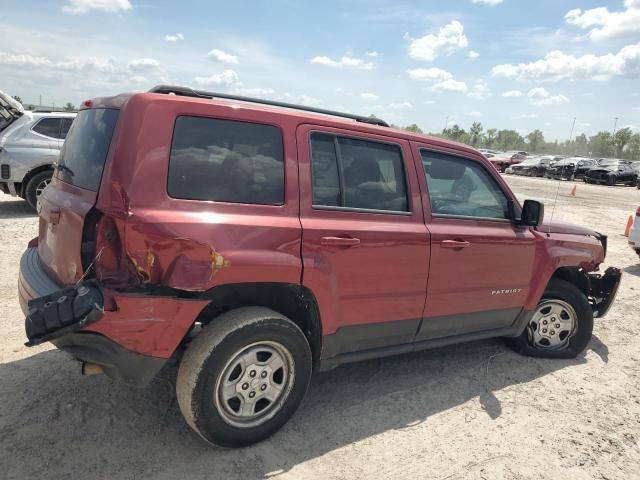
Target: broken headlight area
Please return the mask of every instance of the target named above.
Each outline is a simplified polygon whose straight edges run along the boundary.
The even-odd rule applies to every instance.
[[[622,273],[620,269],[613,267],[609,267],[603,275],[597,274],[589,274],[590,293],[589,297],[589,301],[593,309],[594,317],[602,317],[607,313],[615,298],[621,281]]]
[[[73,287],[66,288],[51,294],[31,300],[28,304],[28,312],[25,322],[25,328],[28,341],[24,345],[33,346],[81,329],[99,320],[103,314],[103,296],[95,281],[87,281]]]

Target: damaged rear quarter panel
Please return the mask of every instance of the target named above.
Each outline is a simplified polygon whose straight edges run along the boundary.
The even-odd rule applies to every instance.
[[[174,297],[163,297],[135,294],[120,294],[113,291],[105,290],[105,311],[100,321],[87,327],[86,330],[96,332],[106,336],[115,341],[128,350],[151,356],[163,358],[169,358],[173,353],[190,328],[193,320],[207,304],[209,300],[187,299],[181,299]],[[107,308],[114,309],[110,312]]]
[[[121,292],[148,286],[168,287],[189,292],[204,292],[223,284],[270,282],[281,283],[300,283],[302,273],[298,186],[295,137],[286,133],[295,131],[296,120],[287,115],[277,115],[272,112],[254,112],[252,121],[281,127],[284,145],[285,201],[283,205],[254,205],[170,198],[167,192],[167,178],[172,137],[176,117],[188,115],[246,121],[246,113],[196,98],[175,102],[166,95],[143,94],[132,96],[127,105],[127,114],[121,116],[120,133],[112,161],[106,164],[96,208],[113,219],[117,234],[119,261],[113,261],[115,274],[109,277],[109,284]],[[135,351],[165,356],[186,334],[205,304],[178,298],[123,294],[115,294],[117,311],[109,312],[93,328]]]

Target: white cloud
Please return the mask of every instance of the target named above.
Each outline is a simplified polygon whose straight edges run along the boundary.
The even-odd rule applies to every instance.
[[[477,111],[472,111],[468,113],[469,116],[474,117],[481,117],[484,115],[481,112]]]
[[[237,56],[230,54],[218,49],[213,49],[208,52],[208,56],[211,61],[223,63],[236,64],[240,63]]]
[[[232,94],[237,95],[250,97],[265,98],[269,98],[274,96],[276,92],[270,88],[262,88],[258,87],[252,88],[246,88],[240,87],[238,88],[234,88],[231,92]]]
[[[632,110],[636,111],[640,111],[640,106],[636,107],[632,107]]]
[[[379,98],[379,96],[375,94],[371,93],[363,93],[359,96],[364,100],[369,101],[377,101]]]
[[[474,83],[468,96],[475,99],[481,100],[491,95],[488,86],[486,82],[482,80],[479,80]]]
[[[467,53],[467,58],[472,60],[477,59],[480,55],[477,51],[471,50]]]
[[[11,54],[0,51],[0,65],[6,65],[24,68],[31,68],[39,70],[46,69],[50,71],[81,72],[86,72],[115,73],[127,71],[127,66],[121,64],[117,64],[111,59],[101,59],[95,58],[77,59],[65,61],[56,61],[45,57],[26,54]]]
[[[91,10],[96,10],[110,13],[130,10],[132,6],[129,0],[68,0],[67,4],[63,6],[63,11],[67,13],[76,14],[83,14],[88,12]]]
[[[152,58],[141,58],[130,61],[128,65],[130,69],[137,70],[141,70],[145,69],[156,68],[160,65],[158,61]]]
[[[507,98],[514,97],[520,97],[524,94],[519,90],[510,90],[502,93],[502,96]]]
[[[435,101],[433,100],[425,100],[423,103],[427,105],[430,105],[435,104]]]
[[[298,95],[300,96],[294,98],[294,103],[299,103],[303,105],[310,106],[319,106],[322,104],[322,100],[316,98],[311,96],[306,95],[302,94],[304,95]]]
[[[184,38],[183,34],[179,33],[178,33],[174,35],[169,34],[165,35],[164,40],[168,42],[176,42],[180,40],[184,40]]]
[[[503,2],[503,0],[472,0],[472,3],[476,4],[480,3],[485,4],[492,6],[498,5],[499,4]]]
[[[361,59],[344,55],[338,61],[325,56],[315,56],[309,61],[313,64],[321,65],[333,68],[353,68],[365,70],[373,70],[373,63],[365,61]]]
[[[555,81],[566,79],[576,80],[581,79],[606,80],[615,76],[640,77],[640,43],[625,46],[615,54],[607,54],[599,56],[590,54],[577,57],[558,51],[549,52],[543,59],[528,63],[496,65],[492,70],[492,75],[498,77],[517,78],[523,80],[532,80]]]
[[[640,34],[640,1],[636,0],[625,0],[624,4],[626,8],[624,11],[609,11],[607,7],[602,7],[584,10],[577,8],[569,11],[565,16],[567,24],[575,26],[583,30],[588,30],[587,36],[594,41],[627,36],[634,36]]]
[[[537,118],[537,114],[533,113],[529,114],[520,114],[512,117],[513,120],[534,119]]]
[[[438,68],[419,68],[406,71],[412,80],[427,81],[442,81],[452,79],[453,75],[449,72],[445,70]]]
[[[128,78],[131,83],[138,84],[147,83],[147,81],[146,77],[138,75],[135,75]]]
[[[450,79],[438,83],[433,86],[432,90],[436,91],[445,92],[467,92],[468,88],[465,82],[452,79]]]
[[[548,91],[545,88],[541,87],[535,87],[530,90],[527,94],[528,97],[536,99],[546,98],[550,95]]]
[[[199,76],[193,78],[192,83],[198,86],[230,86],[239,83],[239,76],[234,70],[228,69],[218,74],[213,74],[207,77],[203,77]]]
[[[366,52],[366,56],[373,57],[380,57],[384,55],[382,52],[374,51],[369,51],[371,52]]]
[[[562,104],[570,102],[569,98],[562,94],[552,95],[543,87],[535,87],[528,92],[527,96],[532,99],[532,104],[538,106],[546,106]]]
[[[413,105],[409,102],[408,101],[404,101],[404,102],[395,103],[391,103],[389,106],[390,109],[399,110],[405,110],[412,109]]]
[[[428,34],[419,38],[410,38],[410,49],[409,51],[411,58],[428,61],[432,61],[442,54],[448,55],[457,49],[466,48],[468,45],[468,40],[464,32],[464,26],[458,21],[454,20],[439,29],[438,34]]]

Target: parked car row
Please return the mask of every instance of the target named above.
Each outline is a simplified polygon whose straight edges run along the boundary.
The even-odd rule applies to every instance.
[[[58,156],[65,138],[77,113],[37,111],[25,111],[21,104],[0,90],[0,190],[6,194],[24,198],[35,211],[38,198],[46,186],[50,183]]]
[[[511,157],[501,156],[495,156],[488,159],[499,171],[510,174],[542,177],[561,180],[582,180],[587,183],[614,185],[620,184],[624,185],[635,186],[640,189],[640,162],[617,159],[594,159],[580,156],[568,157],[544,155],[520,158],[521,152],[516,152]]]

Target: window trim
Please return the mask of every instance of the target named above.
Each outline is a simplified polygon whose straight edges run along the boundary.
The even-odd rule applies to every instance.
[[[388,214],[398,216],[413,216],[413,212],[411,203],[411,190],[405,157],[403,153],[402,145],[396,142],[373,139],[365,136],[347,135],[340,133],[318,130],[309,130],[307,142],[309,155],[311,206],[312,210],[377,214]],[[321,205],[313,203],[313,170],[312,165],[313,151],[311,142],[311,138],[313,134],[332,136],[334,140],[334,147],[336,151],[336,164],[337,164],[341,203],[344,203],[344,194],[345,190],[344,179],[344,174],[342,166],[342,157],[338,138],[366,141],[372,143],[376,143],[398,147],[402,165],[405,187],[407,210],[388,210],[370,209],[357,207]]]
[[[49,136],[36,131],[35,128],[43,121],[48,119],[59,120],[60,122],[58,129],[58,135],[62,134],[61,133],[62,127],[64,117],[46,117],[46,116],[37,120],[37,122],[32,125],[30,129],[34,134],[38,135],[47,139],[56,140],[63,140],[62,138],[54,137]]]
[[[180,201],[197,202],[208,202],[216,204],[237,205],[245,205],[253,207],[282,207],[286,205],[288,196],[287,181],[287,168],[285,141],[285,132],[280,124],[257,122],[252,120],[231,118],[220,116],[216,116],[198,115],[186,113],[179,113],[174,117],[167,162],[165,192],[169,198]],[[176,131],[177,122],[180,117],[199,118],[203,119],[224,121],[274,127],[279,131],[282,149],[282,170],[283,174],[282,181],[282,200],[278,203],[253,203],[226,201],[209,199],[201,199],[174,197],[169,190],[169,176],[171,165],[171,158]]]
[[[429,187],[426,177],[426,172],[424,169],[424,164],[422,158],[422,151],[443,155],[451,157],[476,164],[485,171],[498,190],[504,195],[508,202],[515,202],[511,195],[507,194],[500,184],[481,162],[473,158],[448,152],[441,151],[421,146],[418,146],[419,161],[422,168],[422,173],[425,178],[426,194],[429,204],[430,215],[434,218],[447,218],[461,220],[482,221],[486,221],[504,224],[514,224],[515,219],[503,218],[484,217],[463,215],[447,214],[433,213]]]

